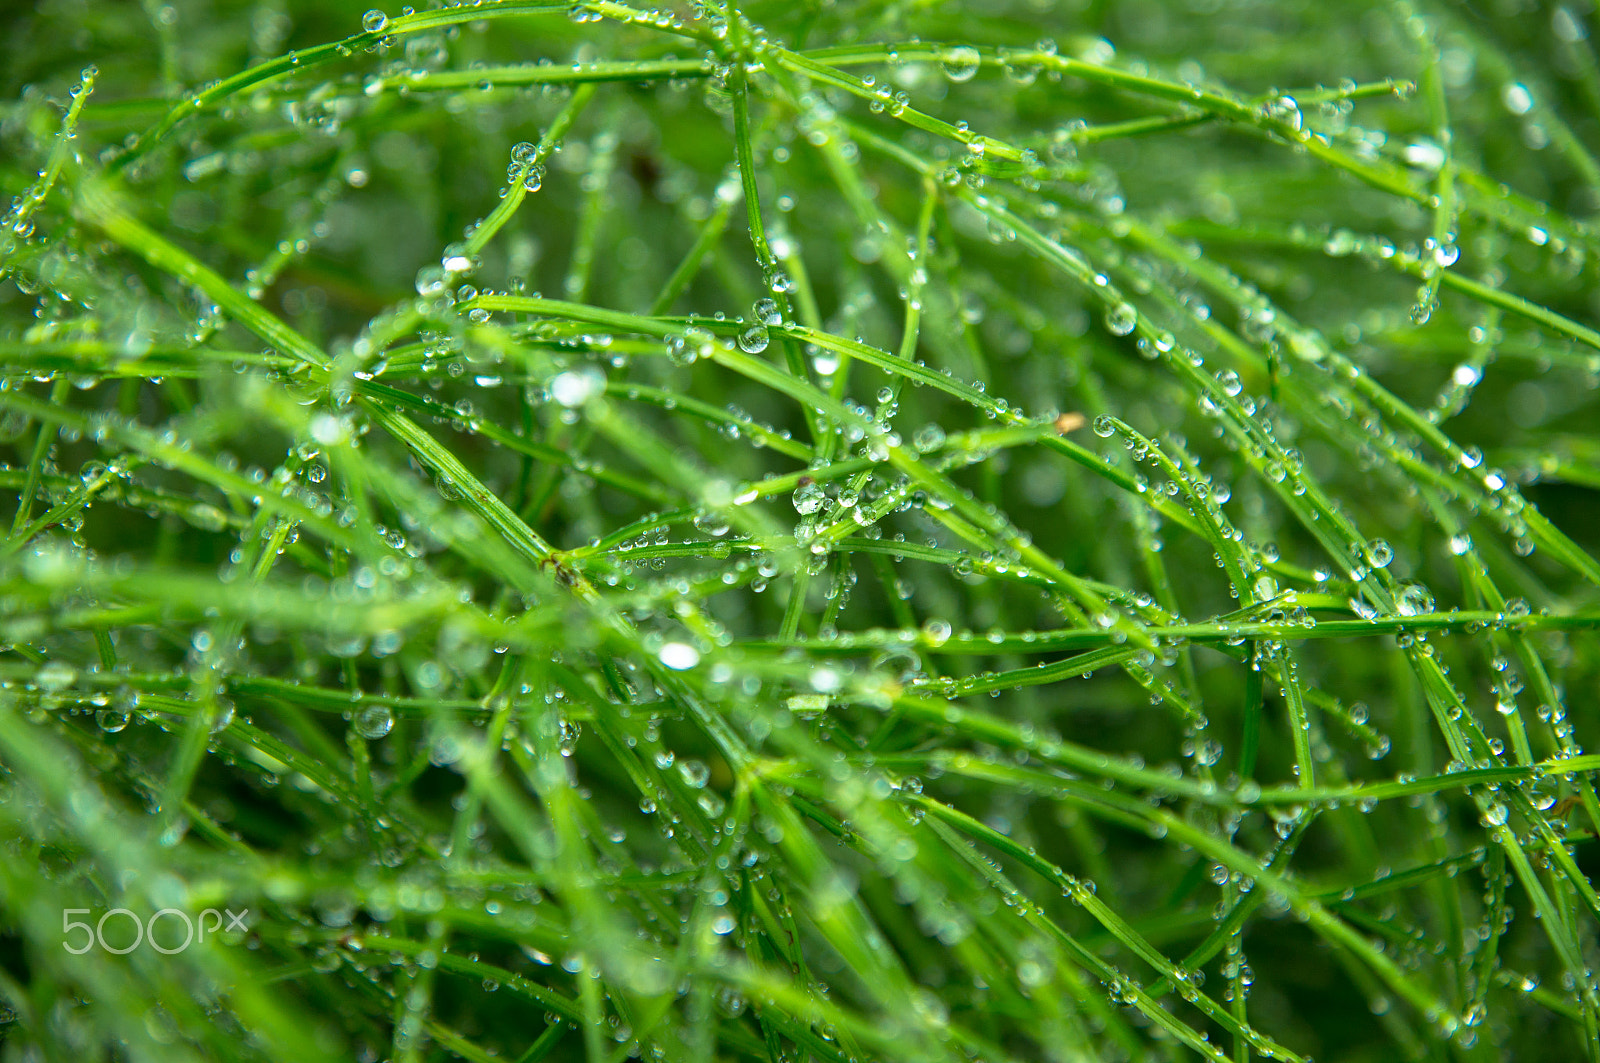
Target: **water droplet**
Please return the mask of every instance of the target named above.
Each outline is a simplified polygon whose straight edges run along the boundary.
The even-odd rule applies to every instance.
[[[1358,618],[1366,620],[1374,619],[1377,615],[1377,610],[1363,599],[1356,597],[1350,597],[1347,602],[1349,608]]]
[[[1502,92],[1502,101],[1508,110],[1515,115],[1525,115],[1533,109],[1534,101],[1531,93],[1525,85],[1518,83],[1512,83],[1505,86]]]
[[[1424,139],[1405,146],[1402,152],[1403,156],[1408,164],[1431,173],[1438,173],[1446,159],[1445,151],[1437,143]]]
[[[1300,132],[1303,126],[1303,116],[1296,100],[1287,95],[1275,97],[1264,105],[1263,112],[1268,119],[1285,125],[1293,132]]]
[[[797,488],[792,497],[792,503],[797,512],[803,515],[810,515],[820,509],[826,500],[826,495],[822,487],[814,482],[807,482],[802,484]]]
[[[757,324],[750,327],[741,332],[738,338],[738,346],[747,353],[758,354],[767,349],[769,342],[769,334],[767,328],[763,325]]]
[[[605,390],[605,376],[597,367],[586,366],[579,369],[569,370],[556,375],[549,383],[550,398],[565,408],[578,408],[586,404]]]
[[[720,537],[726,535],[730,529],[730,525],[726,518],[718,511],[713,510],[695,515],[693,522],[695,527],[713,537]]]
[[[52,693],[58,692],[72,685],[77,679],[77,669],[64,661],[55,660],[44,663],[34,674],[34,683],[42,690]]]
[[[387,706],[373,705],[362,709],[355,717],[355,727],[358,733],[369,739],[380,739],[389,734],[393,727],[394,721],[393,713]]]
[[[1324,244],[1324,251],[1331,256],[1342,257],[1354,253],[1360,247],[1360,240],[1354,233],[1346,229],[1336,229]]]
[[[681,671],[693,668],[699,663],[701,656],[698,650],[686,643],[673,641],[663,644],[658,653],[661,663],[670,669]]]
[[[365,31],[371,33],[380,33],[386,28],[388,21],[386,14],[380,10],[374,9],[366,12],[362,19],[362,26]]]
[[[1117,336],[1125,336],[1134,331],[1138,321],[1138,313],[1134,306],[1130,303],[1123,301],[1112,306],[1105,315],[1104,322],[1108,331]]]
[[[1396,599],[1396,609],[1402,616],[1415,616],[1433,612],[1435,600],[1430,590],[1421,582],[1409,582],[1403,585]]]
[[[444,270],[439,266],[425,266],[416,273],[415,286],[418,294],[426,298],[437,296],[445,292],[448,281]]]
[[[976,74],[981,64],[981,54],[976,48],[964,46],[947,49],[942,56],[942,63],[945,74],[953,82],[964,82],[972,79]]]
[[[913,446],[921,453],[926,453],[936,450],[944,444],[946,437],[944,429],[936,423],[928,423],[917,429],[912,438]]]
[[[700,789],[706,786],[710,778],[710,769],[704,762],[696,759],[688,759],[678,762],[678,771],[686,784],[695,789]]]

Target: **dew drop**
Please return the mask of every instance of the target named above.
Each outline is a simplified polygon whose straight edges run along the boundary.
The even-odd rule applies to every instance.
[[[738,346],[747,353],[757,354],[766,350],[769,343],[769,334],[767,329],[764,325],[758,324],[750,327],[741,332],[738,338]]]
[[[392,711],[386,706],[374,705],[362,709],[355,717],[355,727],[359,734],[368,739],[379,739],[388,735],[393,728],[394,720]]]
[[[928,423],[917,429],[912,438],[913,446],[921,453],[927,453],[936,450],[944,444],[946,437],[944,429],[936,423]]]
[[[600,370],[592,366],[558,373],[550,382],[549,389],[551,398],[560,405],[567,408],[577,408],[583,406],[604,391],[606,377]]]
[[[1104,319],[1105,326],[1114,336],[1125,336],[1134,331],[1138,321],[1138,315],[1134,306],[1126,301],[1115,304],[1107,312]]]
[[[1296,100],[1289,96],[1277,96],[1266,104],[1262,110],[1269,120],[1281,123],[1293,132],[1299,132],[1303,126],[1303,115]]]
[[[1434,597],[1427,587],[1419,582],[1409,582],[1403,585],[1396,599],[1396,609],[1403,616],[1416,616],[1432,612],[1435,605]]]
[[[58,692],[72,685],[77,680],[77,670],[66,662],[57,660],[48,662],[41,666],[34,675],[34,683],[42,690],[52,693]]]
[[[826,500],[826,495],[822,487],[814,482],[807,482],[799,486],[792,496],[792,503],[797,512],[803,515],[810,515],[819,510]]]
[[[961,46],[946,50],[942,56],[943,71],[950,80],[958,83],[971,80],[977,73],[981,63],[981,55],[977,49],[969,46]]]
[[[685,642],[666,642],[657,653],[662,664],[671,669],[679,671],[691,669],[699,663],[701,656],[698,650]]]

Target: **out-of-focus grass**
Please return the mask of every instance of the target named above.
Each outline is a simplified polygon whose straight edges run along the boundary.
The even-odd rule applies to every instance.
[[[343,4],[60,1],[0,15],[0,183],[13,199],[0,239],[0,482],[9,501],[0,565],[0,1057],[6,1060],[894,1060],[1565,1060],[1600,1057],[1592,855],[1600,576],[1597,285],[1600,95],[1587,6],[1210,2],[761,4],[645,9],[500,0],[367,14]],[[250,915],[181,949],[181,921],[211,908]]]

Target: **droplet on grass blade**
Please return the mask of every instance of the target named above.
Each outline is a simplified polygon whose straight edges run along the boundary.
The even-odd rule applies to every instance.
[[[1136,308],[1130,303],[1124,301],[1113,305],[1107,312],[1104,319],[1105,326],[1114,336],[1125,336],[1133,332],[1138,323],[1138,316]]]
[[[44,663],[34,674],[33,681],[42,690],[52,693],[58,692],[72,685],[77,679],[77,669],[63,661],[56,660]]]
[[[658,653],[661,663],[668,668],[679,671],[691,669],[699,663],[701,656],[698,650],[686,643],[673,641],[663,644]]]
[[[942,55],[942,64],[944,72],[950,80],[958,83],[971,80],[976,74],[981,64],[981,55],[977,49],[969,46],[959,46],[946,50]]]
[[[792,503],[797,512],[803,515],[809,515],[815,513],[826,502],[826,495],[821,485],[808,480],[797,488],[792,497]]]
[[[745,353],[758,354],[766,350],[769,344],[769,334],[767,328],[762,324],[753,325],[741,332],[738,338],[738,345]]]
[[[377,739],[385,737],[392,730],[394,719],[392,711],[386,706],[376,705],[366,707],[357,713],[354,721],[357,732],[367,739]]]
[[[1303,126],[1303,115],[1296,100],[1289,96],[1283,95],[1269,100],[1263,107],[1263,115],[1270,120],[1287,126],[1290,131],[1299,132]]]
[[[591,366],[587,366],[580,369],[564,371],[550,380],[549,390],[551,398],[560,405],[569,409],[583,406],[605,390],[605,376],[601,371]]]
[[[1427,587],[1419,582],[1409,582],[1404,584],[1396,598],[1396,609],[1402,616],[1416,616],[1432,612],[1435,604],[1435,599]]]
[[[917,429],[912,438],[913,446],[921,453],[926,453],[936,450],[944,444],[946,437],[944,429],[936,423],[929,423]]]

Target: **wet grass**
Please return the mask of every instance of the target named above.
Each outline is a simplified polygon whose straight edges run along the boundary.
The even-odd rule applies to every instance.
[[[406,13],[312,4],[47,4],[5,15],[0,181],[12,202],[0,242],[0,477],[9,516],[0,561],[0,1059],[919,1061],[1600,1059],[1593,714],[1600,683],[1600,337],[1595,320],[1600,79],[1580,9],[1388,4],[762,4],[665,9],[488,0]],[[182,947],[182,920],[211,908],[250,914]]]

